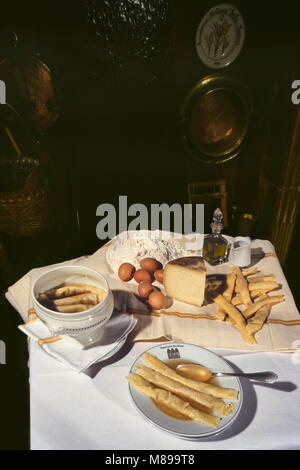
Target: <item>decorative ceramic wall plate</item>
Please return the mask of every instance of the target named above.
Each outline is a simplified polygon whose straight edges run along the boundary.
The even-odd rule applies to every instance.
[[[205,65],[212,68],[219,69],[227,66],[235,60],[242,49],[245,35],[245,27],[243,18],[238,10],[234,6],[226,4],[220,4],[210,9],[206,15],[202,19],[198,27],[196,35],[196,49],[199,57]]]

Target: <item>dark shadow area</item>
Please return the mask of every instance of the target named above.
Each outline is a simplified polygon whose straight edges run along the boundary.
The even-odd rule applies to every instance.
[[[291,392],[297,389],[297,387],[293,382],[281,381],[276,382],[271,384],[259,382],[257,381],[252,381],[253,385],[264,386],[264,387],[269,388],[273,390],[277,390],[285,392]]]
[[[212,303],[213,303],[213,299],[220,294],[222,294],[226,289],[227,288],[226,275],[219,274],[216,274],[212,275],[207,275],[206,280],[205,294],[204,303],[202,304],[206,305]]]
[[[17,312],[7,303],[2,292],[0,299],[1,315],[1,334],[0,339],[5,342],[6,348],[6,364],[0,364],[0,380],[1,426],[0,449],[5,450],[18,450],[29,449],[30,428],[29,422],[30,418],[29,403],[29,378],[27,337],[18,330],[17,325],[22,322]]]
[[[300,254],[299,246],[300,234],[300,218],[298,214],[295,230],[292,239],[288,255],[287,260],[283,269],[290,287],[292,291],[296,305],[300,313],[300,278],[299,274]]]
[[[175,76],[172,64],[172,34],[167,0],[158,0],[146,2],[118,2],[86,1],[60,2],[56,0],[42,3],[35,0],[24,3],[14,0],[2,6],[0,22],[0,78],[7,81],[7,103],[26,118],[26,131],[13,121],[10,130],[21,152],[38,154],[46,169],[49,193],[51,222],[39,233],[25,237],[0,231],[0,286],[3,291],[31,269],[92,253],[108,240],[96,237],[96,226],[99,221],[95,211],[100,204],[109,203],[115,207],[117,224],[119,219],[119,195],[128,196],[128,207],[134,203],[143,203],[148,209],[151,203],[187,203],[183,156],[181,151],[175,87]],[[17,329],[19,315],[4,301],[2,316],[4,323],[0,338],[7,344],[7,365],[0,366],[3,400],[3,420],[0,446],[4,448],[27,448],[29,439],[28,355],[26,338]],[[2,120],[0,126],[0,158],[15,155],[16,148],[4,133]],[[53,92],[42,108],[37,107],[43,97],[40,86],[47,82],[50,73],[53,84]],[[42,129],[41,115],[59,114],[52,125]],[[2,191],[6,190],[10,181],[1,175]],[[27,225],[21,217],[20,223]],[[128,223],[134,218],[129,216]]]
[[[122,348],[115,354],[112,357],[98,363],[94,364],[87,369],[84,373],[90,377],[93,378],[100,373],[102,369],[120,360],[127,355],[132,348],[134,343],[130,342],[131,341],[126,341],[126,342]]]
[[[265,254],[261,247],[257,247],[259,248],[255,248],[251,249],[251,262],[249,266],[250,267],[254,266],[255,265],[262,259],[265,257]]]

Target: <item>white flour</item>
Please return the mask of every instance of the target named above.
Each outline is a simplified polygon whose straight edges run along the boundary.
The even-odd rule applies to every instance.
[[[151,257],[161,262],[163,266],[169,261],[184,256],[190,256],[190,253],[183,248],[177,240],[163,240],[143,238],[141,239],[136,239],[128,238],[130,239],[123,240],[117,239],[113,241],[112,245],[108,247],[106,254],[106,259],[115,276],[117,274],[119,267],[122,263],[128,262],[134,265],[136,269],[140,268],[139,262],[146,257]]]

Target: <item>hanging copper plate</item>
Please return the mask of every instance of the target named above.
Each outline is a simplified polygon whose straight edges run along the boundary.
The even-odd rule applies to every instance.
[[[232,77],[221,75],[212,75],[204,78],[197,83],[190,91],[187,95],[181,107],[181,119],[183,127],[185,150],[194,158],[205,163],[212,163],[216,164],[225,162],[238,156],[244,147],[248,133],[251,110],[251,107],[248,92],[240,81]]]
[[[39,133],[43,132],[53,125],[59,116],[59,113],[48,105],[58,100],[58,91],[53,81],[53,74],[47,65],[38,58],[40,57],[33,55],[25,55],[18,54],[3,59],[0,64],[0,79],[4,81],[6,85],[6,101],[19,111],[30,127],[35,131]]]

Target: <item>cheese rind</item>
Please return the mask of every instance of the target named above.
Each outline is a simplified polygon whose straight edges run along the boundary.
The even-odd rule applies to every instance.
[[[206,272],[205,263],[202,257],[196,256],[190,256],[176,259],[167,263],[164,269],[164,276],[163,281],[166,293],[170,297],[189,304],[197,306],[202,306],[204,300],[204,296],[206,277]]]

